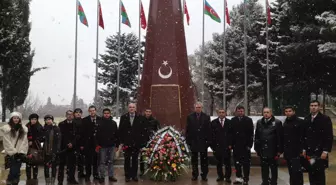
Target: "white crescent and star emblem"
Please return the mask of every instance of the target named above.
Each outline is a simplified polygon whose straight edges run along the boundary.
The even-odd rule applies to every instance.
[[[170,72],[166,75],[162,74],[161,72],[161,68],[162,66],[158,69],[158,75],[163,79],[167,79],[171,77],[172,75],[172,68],[169,66],[168,66],[170,70]],[[161,63],[165,66],[169,65],[168,64],[168,61],[163,61],[163,63]]]

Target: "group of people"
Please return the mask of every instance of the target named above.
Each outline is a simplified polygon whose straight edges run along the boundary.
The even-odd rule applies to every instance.
[[[320,112],[320,104],[317,100],[310,103],[310,114],[303,119],[299,118],[296,114],[293,106],[288,106],[284,108],[284,113],[286,117],[284,123],[274,117],[271,109],[267,107],[263,109],[263,117],[257,121],[255,130],[252,119],[246,116],[244,107],[240,106],[236,108],[236,115],[230,121],[226,116],[226,112],[223,108],[218,110],[218,118],[211,121],[209,116],[202,112],[202,103],[195,103],[195,112],[188,116],[186,128],[186,140],[192,152],[191,160],[192,164],[192,180],[196,181],[199,175],[198,166],[198,155],[200,155],[201,167],[201,177],[203,181],[207,181],[208,167],[208,147],[212,148],[214,156],[217,160],[217,172],[218,176],[217,181],[224,181],[231,184],[231,155],[233,154],[234,165],[236,172],[236,178],[233,184],[242,184],[247,185],[249,181],[251,158],[251,149],[254,143],[254,150],[260,159],[262,183],[261,185],[277,185],[278,175],[278,160],[282,154],[287,164],[290,177],[289,181],[290,185],[303,185],[303,170],[308,170],[310,185],[326,185],[325,170],[328,166],[328,156],[331,151],[333,142],[333,129],[331,119]],[[225,175],[223,172],[223,164],[225,167]]]
[[[22,115],[18,112],[11,113],[9,123],[0,128],[3,133],[3,144],[6,155],[6,165],[9,169],[9,173],[6,181],[7,185],[18,185],[20,178],[20,170],[22,163],[26,163],[26,170],[27,180],[31,180],[37,182],[38,176],[38,164],[36,158],[42,157],[43,159],[45,180],[47,185],[54,185],[56,182],[56,173],[58,185],[62,185],[64,180],[64,168],[67,167],[67,180],[68,184],[79,184],[75,177],[76,167],[78,172],[78,178],[84,178],[86,182],[90,182],[92,177],[101,183],[105,182],[106,173],[109,181],[116,182],[117,180],[114,175],[113,164],[115,152],[120,148],[123,150],[125,159],[124,165],[126,181],[138,181],[137,175],[138,171],[138,160],[140,151],[147,143],[152,133],[156,132],[160,127],[160,123],[152,117],[151,109],[146,109],[143,115],[136,114],[136,104],[129,104],[127,113],[121,116],[119,125],[112,119],[111,110],[107,108],[103,110],[103,117],[97,115],[95,106],[89,106],[89,116],[82,118],[82,110],[78,108],[74,110],[70,110],[66,111],[66,119],[57,125],[52,115],[46,115],[44,118],[45,125],[39,123],[39,117],[36,113],[29,116],[29,121],[25,126],[22,122]],[[145,167],[142,162],[140,165],[141,174],[144,173]]]
[[[333,130],[330,118],[320,112],[320,103],[313,100],[310,104],[310,114],[303,119],[295,115],[294,107],[288,106],[283,109],[286,116],[284,123],[274,117],[270,108],[263,108],[263,118],[257,121],[255,130],[252,119],[246,116],[244,107],[240,106],[236,108],[236,116],[229,120],[224,109],[218,109],[218,118],[211,121],[210,117],[202,111],[202,103],[196,103],[194,112],[188,116],[185,131],[186,141],[191,150],[192,180],[197,181],[199,174],[203,181],[207,181],[208,167],[208,147],[212,149],[217,162],[217,181],[224,181],[231,184],[231,158],[233,154],[236,177],[234,184],[242,184],[247,185],[249,181],[251,158],[251,149],[254,143],[254,151],[260,157],[262,185],[276,185],[278,177],[278,161],[281,154],[287,162],[290,179],[290,185],[303,185],[303,168],[308,170],[310,185],[325,185],[325,169],[328,165],[328,156],[331,151],[333,140]],[[27,179],[37,179],[38,173],[38,164],[31,163],[37,154],[31,152],[41,150],[44,162],[44,174],[47,185],[55,184],[57,169],[58,165],[58,184],[62,185],[64,178],[64,167],[67,166],[67,181],[71,184],[78,184],[75,175],[77,165],[78,178],[84,178],[86,182],[90,182],[92,176],[101,183],[105,182],[105,174],[107,173],[109,181],[116,182],[113,169],[113,162],[115,153],[120,147],[124,154],[124,170],[126,182],[133,181],[138,181],[138,161],[141,148],[145,147],[151,135],[157,131],[160,127],[159,121],[152,117],[151,109],[146,109],[143,115],[137,114],[135,104],[131,103],[128,107],[128,112],[120,117],[119,127],[111,116],[111,109],[103,109],[103,116],[99,117],[96,113],[96,107],[90,106],[88,110],[90,115],[82,119],[82,109],[67,110],[65,120],[56,125],[52,115],[45,115],[43,127],[39,122],[39,117],[36,113],[29,116],[29,121],[27,125],[22,124],[22,117],[20,113],[13,112],[7,125],[2,127],[3,137],[3,142],[9,170],[7,185],[17,185],[19,181],[21,164],[25,161]],[[140,165],[140,175],[144,174],[145,166],[141,160]],[[201,159],[201,175],[198,170],[198,155]],[[223,164],[225,168],[225,175],[223,171]]]

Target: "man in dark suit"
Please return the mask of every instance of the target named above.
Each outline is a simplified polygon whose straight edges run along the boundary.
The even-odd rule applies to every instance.
[[[146,121],[144,117],[136,113],[136,105],[132,102],[128,107],[128,113],[122,115],[120,119],[119,130],[119,135],[120,143],[122,146],[124,153],[125,160],[124,161],[125,180],[128,182],[132,179],[132,180],[137,182],[138,180],[137,174],[138,170],[138,164],[140,149],[144,147],[144,143],[146,143],[148,136],[148,130]],[[132,160],[132,165],[130,164]]]
[[[260,158],[261,163],[262,181],[262,185],[277,185],[278,173],[278,160],[279,156],[283,153],[283,129],[282,122],[274,117],[272,113],[271,109],[267,107],[263,109],[263,118],[257,121],[256,131],[255,132],[255,143],[254,147],[257,154]],[[271,180],[269,180],[269,173],[271,169]]]
[[[285,112],[286,117],[285,121],[283,125],[284,129],[284,158],[286,159],[289,173],[290,177],[290,185],[303,185],[303,174],[301,166],[301,156],[303,149],[303,139],[304,127],[303,120],[297,117],[295,114],[294,108],[291,106],[286,106],[284,110]]]
[[[152,110],[150,108],[146,108],[144,114],[146,123],[149,125],[147,126],[148,130],[149,136],[144,144],[145,145],[156,132],[161,128],[160,124],[158,120],[152,116]],[[145,163],[142,157],[140,157],[140,176],[144,176],[143,175],[145,171]]]
[[[202,103],[195,103],[195,112],[191,114],[187,117],[187,122],[185,132],[186,130],[186,142],[190,147],[192,154],[191,158],[192,168],[192,181],[196,181],[199,175],[198,166],[198,156],[200,153],[201,163],[201,172],[202,170],[201,176],[203,181],[207,181],[208,167],[208,157],[207,150],[210,145],[212,140],[211,125],[211,121],[209,116],[202,112],[202,107],[203,107]]]
[[[250,169],[251,153],[251,149],[253,145],[254,133],[254,128],[252,119],[246,116],[245,115],[245,110],[243,106],[237,106],[236,109],[236,116],[231,119],[232,131],[232,142],[234,162],[236,171],[236,179],[234,184],[242,184],[247,185],[249,180]],[[243,168],[243,174],[242,171],[242,166]]]
[[[224,181],[231,184],[231,172],[232,174],[231,165],[231,159],[232,129],[230,120],[226,118],[226,112],[223,108],[218,110],[218,116],[220,116],[211,122],[212,136],[213,136],[212,140],[211,147],[214,153],[214,155],[217,161],[217,173],[218,175],[217,182],[226,180]],[[225,166],[225,176],[223,173],[223,163]]]
[[[76,108],[73,112],[74,112],[74,119],[73,121],[75,125],[76,129],[76,137],[77,139],[76,152],[77,150],[76,155],[77,161],[76,159],[77,164],[78,178],[85,178],[86,176],[84,172],[85,161],[85,157],[83,149],[85,148],[81,148],[81,144],[80,144],[82,137],[82,113],[83,113],[81,109],[80,108]]]
[[[67,180],[69,184],[78,184],[78,183],[75,178],[76,160],[76,144],[77,140],[76,133],[76,126],[74,122],[73,121],[74,115],[73,117],[73,111],[69,110],[66,113],[66,120],[63,121],[58,124],[61,134],[61,151],[62,151],[59,156],[60,162],[58,172],[58,183],[59,185],[63,185],[64,176],[64,172],[65,164],[67,167],[67,173],[68,177]]]
[[[85,168],[86,174],[85,181],[89,183],[91,175],[93,171],[93,174],[94,180],[99,180],[98,167],[98,157],[96,152],[95,151],[95,137],[98,127],[98,121],[102,119],[96,113],[96,107],[94,106],[90,106],[88,110],[90,115],[82,119],[82,126],[81,149],[83,149],[85,154]]]
[[[331,152],[333,140],[333,129],[331,119],[327,116],[321,113],[320,112],[320,104],[317,100],[310,102],[310,112],[312,113],[305,117],[305,124],[306,124],[304,136],[305,139],[304,144],[304,150],[303,154],[309,159],[310,157],[310,162],[311,166],[308,170],[309,176],[309,180],[311,185],[326,185],[325,176],[325,170],[328,166],[328,154]]]

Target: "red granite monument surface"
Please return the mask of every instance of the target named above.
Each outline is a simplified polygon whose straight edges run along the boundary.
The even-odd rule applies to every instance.
[[[184,129],[187,115],[193,110],[193,105],[195,100],[194,91],[191,81],[188,62],[181,4],[180,0],[151,0],[148,19],[148,27],[146,37],[145,58],[141,82],[138,95],[138,111],[143,111],[147,106],[151,108],[155,117],[159,120],[162,125],[172,125],[179,129]]]

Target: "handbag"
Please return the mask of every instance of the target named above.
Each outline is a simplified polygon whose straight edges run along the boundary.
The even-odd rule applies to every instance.
[[[44,160],[43,150],[42,149],[39,144],[38,144],[36,140],[35,142],[35,146],[36,144],[37,149],[33,148],[29,148],[29,149],[28,153],[32,155],[32,158],[27,161],[31,164],[43,164]]]
[[[13,156],[7,155],[3,158],[5,158],[5,169],[9,169],[10,168],[12,159],[14,159],[14,154]],[[14,148],[16,148],[19,138],[18,136],[17,139],[15,143]]]

